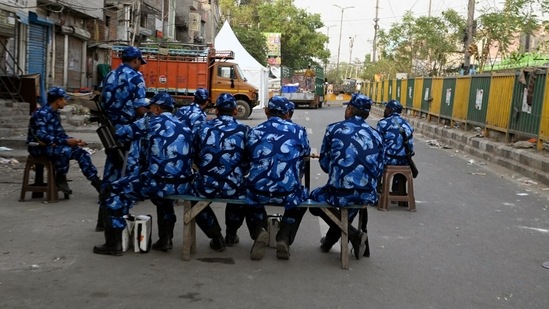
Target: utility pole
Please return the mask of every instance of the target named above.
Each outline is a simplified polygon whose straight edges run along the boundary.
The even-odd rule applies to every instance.
[[[329,47],[329,42],[330,38],[329,31],[331,27],[335,27],[337,25],[331,25],[329,26],[325,26],[327,29],[327,35],[326,33],[328,40],[327,38],[326,47],[324,48],[328,49]],[[327,60],[324,64],[324,72],[326,73],[328,61]]]
[[[465,43],[464,52],[464,75],[468,75],[470,70],[470,58],[471,56],[469,51],[469,47],[473,41],[473,34],[474,18],[475,0],[469,0],[468,3],[468,7],[467,30],[467,38]]]
[[[431,17],[431,10],[432,4],[432,0],[429,0],[428,13],[428,17]]]
[[[353,64],[352,63],[352,50],[355,37],[356,36],[350,36],[349,39],[350,56],[349,57],[349,65]]]
[[[339,78],[339,70],[340,50],[341,46],[342,28],[343,16],[345,9],[354,8],[354,6],[344,7],[334,4],[334,6],[338,7],[341,11],[340,28],[339,38],[338,49],[337,57],[336,70],[336,79]]]
[[[376,52],[377,54],[377,34],[379,27],[378,23],[379,19],[378,17],[379,9],[379,0],[376,0],[376,8],[375,6],[376,11],[374,21],[375,22],[374,27],[373,49],[372,58],[372,62],[376,62],[377,58],[375,57],[377,57]]]

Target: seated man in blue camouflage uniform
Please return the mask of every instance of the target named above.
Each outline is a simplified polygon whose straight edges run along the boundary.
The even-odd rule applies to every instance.
[[[62,126],[59,116],[58,111],[64,108],[70,98],[62,88],[54,87],[47,92],[47,100],[48,104],[41,107],[34,112],[31,117],[28,132],[27,141],[29,153],[34,156],[45,156],[49,158],[53,161],[55,168],[55,178],[58,189],[67,194],[72,194],[72,190],[69,188],[66,177],[69,170],[69,166],[70,160],[77,160],[84,175],[99,192],[101,181],[98,176],[98,172],[96,168],[92,163],[91,158],[89,153],[81,147],[87,145],[84,141],[70,137],[65,132]]]
[[[237,121],[234,117],[236,110],[236,99],[231,94],[223,93],[216,99],[216,110],[217,118],[195,125],[193,132],[193,140],[195,147],[195,163],[198,168],[193,185],[194,194],[198,196],[212,198],[246,199],[246,193],[244,185],[245,180],[244,176],[248,173],[249,165],[248,155],[245,146],[246,137],[249,130],[248,126]],[[239,242],[237,232],[246,217],[250,233],[255,230],[252,226],[258,221],[257,216],[264,217],[264,209],[237,204],[228,204],[225,210],[226,236],[223,240],[218,220],[210,207],[206,207],[196,218],[196,222],[199,226],[211,240],[210,247],[217,251],[223,251],[226,246],[233,246]],[[259,215],[253,212],[260,211]]]
[[[295,207],[307,198],[307,190],[301,183],[301,177],[304,171],[304,157],[310,156],[310,147],[306,131],[303,127],[286,120],[289,112],[287,100],[279,96],[274,96],[269,101],[268,106],[265,111],[268,119],[250,130],[246,144],[250,153],[250,170],[247,180],[248,199],[253,205],[249,207],[263,207],[267,204],[284,205],[285,210],[277,235],[276,256],[280,259],[289,259],[289,247],[293,242],[306,209]],[[254,234],[254,243],[251,253],[251,260],[262,260],[269,236],[266,230],[266,217],[261,222]]]
[[[128,214],[128,210],[135,201],[150,198],[157,208],[159,235],[160,239],[153,245],[153,249],[165,251],[172,249],[173,228],[176,221],[176,216],[174,212],[174,201],[162,197],[175,194],[188,194],[192,177],[192,132],[173,116],[172,112],[174,105],[173,99],[166,93],[159,93],[151,99],[149,108],[150,112],[144,117],[130,124],[119,127],[116,132],[117,138],[124,141],[143,139],[147,140],[148,167],[138,175],[130,175],[123,178],[102,189],[101,196],[107,207],[107,216],[105,228],[105,245],[94,247],[94,253],[118,256],[122,254],[122,230],[127,226],[123,216]]]
[[[403,109],[402,105],[397,100],[391,100],[385,104],[384,117],[377,123],[377,131],[381,134],[385,151],[385,158],[384,165],[396,165],[405,166],[409,165],[403,133],[408,141],[409,151],[413,152],[413,128],[405,119],[400,116]],[[392,191],[398,194],[405,194],[406,188],[406,177],[400,174],[396,174],[393,178]],[[399,202],[397,205],[407,207],[407,202]]]
[[[328,174],[328,181],[326,185],[311,191],[311,199],[318,201],[325,202],[338,207],[344,207],[348,205],[373,205],[378,203],[378,197],[376,189],[378,180],[383,170],[383,148],[381,138],[377,131],[371,127],[366,122],[371,106],[371,101],[366,95],[353,95],[345,111],[345,120],[328,125],[322,143],[319,161],[322,170]],[[322,252],[328,252],[335,243],[339,240],[341,233],[340,229],[324,212],[317,208],[310,208],[311,213],[322,218],[330,226],[326,236],[321,239],[321,248]],[[359,258],[367,236],[350,225],[349,238],[353,247],[355,258]],[[357,213],[357,210],[349,210],[349,223],[353,220]],[[341,216],[338,211],[335,216]]]
[[[198,88],[195,92],[193,102],[189,105],[180,107],[176,112],[175,115],[183,124],[191,129],[198,124],[199,124],[207,120],[207,114],[204,112],[208,105],[209,93],[207,89],[202,88]]]

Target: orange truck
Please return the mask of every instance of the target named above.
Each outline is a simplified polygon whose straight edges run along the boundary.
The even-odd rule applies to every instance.
[[[147,65],[142,65],[140,69],[143,75],[147,89],[147,96],[151,97],[158,92],[165,91],[172,95],[179,105],[189,104],[193,100],[196,89],[201,88],[208,89],[210,94],[210,104],[214,104],[218,96],[222,93],[230,93],[237,99],[237,119],[245,119],[249,117],[253,109],[258,103],[258,89],[247,82],[238,64],[228,61],[234,59],[234,51],[217,51],[211,47],[201,46],[191,46],[186,48],[170,48],[140,47],[143,57],[147,61]],[[121,54],[125,46],[112,46],[111,68],[116,68],[122,63]]]

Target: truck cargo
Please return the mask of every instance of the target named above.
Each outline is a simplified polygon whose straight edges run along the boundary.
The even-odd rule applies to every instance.
[[[258,103],[258,89],[247,82],[238,64],[228,60],[234,59],[234,52],[227,50],[216,50],[210,46],[201,45],[199,46],[188,46],[184,48],[171,48],[139,47],[147,64],[141,66],[140,70],[143,75],[147,89],[147,96],[151,97],[158,92],[165,91],[172,95],[176,100],[179,106],[189,104],[193,100],[196,89],[205,87],[210,93],[210,104],[214,104],[220,93],[231,93],[237,99],[237,119],[245,119],[249,117],[253,109]],[[121,54],[125,46],[114,46],[112,49],[111,68],[116,68],[122,63]]]
[[[325,87],[324,72],[322,67],[316,66],[314,69],[310,68],[295,71],[285,67],[282,68],[282,80],[281,95],[291,101],[297,106],[306,106],[312,108],[321,108],[325,97]]]

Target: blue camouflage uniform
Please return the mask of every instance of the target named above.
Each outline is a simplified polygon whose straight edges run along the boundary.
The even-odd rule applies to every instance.
[[[400,132],[401,128],[408,138],[408,144],[411,151],[413,152],[413,134],[414,130],[410,124],[399,115],[402,110],[401,103],[389,101],[386,106],[390,108],[394,106],[390,113],[384,118],[380,119],[377,125],[377,130],[381,135],[383,139],[383,143],[385,150],[385,165],[409,165],[404,145],[404,139]]]
[[[105,203],[110,210],[113,229],[123,229],[126,225],[125,220],[121,217],[127,213],[133,202],[149,198],[157,207],[158,220],[168,222],[175,223],[176,218],[173,207],[173,201],[162,198],[168,195],[189,193],[192,176],[192,134],[189,128],[182,125],[180,121],[169,112],[163,112],[158,115],[149,114],[133,123],[119,127],[116,132],[117,138],[124,141],[144,139],[149,141],[147,164],[148,168],[137,175],[128,175],[112,183],[109,196]]]
[[[38,109],[32,114],[29,125],[27,139],[27,145],[32,142],[41,144],[37,146],[28,146],[29,153],[34,156],[47,156],[54,162],[56,177],[64,177],[68,173],[70,160],[76,160],[81,168],[82,172],[87,179],[92,181],[98,178],[98,172],[96,168],[92,163],[90,154],[85,150],[78,146],[69,146],[66,141],[72,137],[67,135],[61,123],[60,119],[59,112],[53,110],[50,104],[46,104]],[[48,91],[49,95],[55,91],[60,91],[68,98],[62,89],[55,87]]]
[[[137,47],[129,46],[122,51],[122,59],[124,62],[116,69],[109,72],[102,82],[102,96],[101,107],[109,119],[115,130],[122,126],[133,122],[138,119],[137,109],[148,106],[146,98],[146,91],[144,79],[141,73],[130,65],[132,60],[139,59],[142,65],[147,63],[143,58],[141,52]],[[126,175],[139,175],[142,153],[140,145],[143,141],[135,140],[124,144],[125,156],[125,168],[116,156],[112,154],[107,154],[104,167],[102,188]],[[104,206],[100,203],[96,231],[101,231],[104,227]]]
[[[206,114],[197,103],[194,102],[189,105],[180,107],[174,115],[186,126],[190,128],[200,123],[204,122],[207,118]]]
[[[287,100],[279,96],[273,96],[268,103],[268,119],[250,130],[246,144],[250,153],[250,170],[247,180],[247,194],[249,202],[259,207],[268,204],[283,205],[285,209],[277,236],[277,241],[284,240],[286,247],[292,244],[304,213],[307,209],[295,207],[308,198],[308,193],[305,187],[300,183],[304,170],[304,158],[310,155],[310,147],[306,130],[302,127],[287,120],[288,108]],[[286,257],[281,257],[277,242],[277,257],[286,259],[289,252],[285,252]]]
[[[194,97],[194,101],[190,105],[181,107],[176,111],[175,116],[186,126],[192,129],[195,126],[207,120],[207,115],[200,106],[206,104],[209,98],[209,93],[207,89],[203,88],[198,88],[195,92]]]
[[[249,169],[249,160],[248,153],[245,148],[246,137],[250,128],[246,125],[239,122],[231,115],[236,106],[236,99],[231,95],[223,92],[216,101],[216,106],[218,113],[217,118],[203,123],[195,127],[193,134],[196,152],[195,161],[198,171],[195,177],[194,188],[195,194],[202,197],[219,198],[246,199],[245,177]],[[255,222],[265,217],[264,210],[257,215],[254,211],[258,208],[251,208],[244,205],[228,204],[225,210],[226,231],[227,235],[226,240],[233,239],[228,242],[231,246],[236,238],[237,231],[246,217],[250,232],[254,230],[252,226]],[[213,226],[209,223],[208,227]]]
[[[409,165],[409,163],[404,142],[404,138],[401,133],[401,129],[408,140],[409,151],[414,155],[413,135],[414,129],[405,119],[400,116],[403,107],[397,100],[391,100],[386,103],[386,108],[384,112],[384,118],[380,119],[377,125],[377,129],[382,137],[385,151],[385,158],[384,165],[397,165],[404,166]],[[398,174],[393,177],[392,191],[397,192],[401,192],[405,190],[406,178],[402,174]]]
[[[110,72],[105,78],[102,93],[102,108],[108,116],[115,129],[133,122],[138,119],[137,110],[138,108],[147,106],[145,83],[142,74],[129,66],[123,63],[116,69]],[[139,158],[140,154],[139,149],[140,140],[134,140],[126,147],[128,152],[125,173],[125,175],[137,175],[139,172]],[[116,165],[114,159],[108,155],[106,159],[104,170],[104,183],[111,183],[122,176],[122,169]]]
[[[376,205],[378,200],[377,189],[377,184],[383,170],[383,149],[381,137],[378,132],[369,125],[364,117],[351,113],[349,106],[345,113],[345,120],[328,125],[322,143],[319,160],[320,166],[324,172],[328,173],[328,181],[325,186],[315,189],[310,193],[311,199],[339,207],[344,207],[348,205]],[[340,228],[319,209],[315,208],[310,208],[311,213],[322,218],[331,227],[323,241],[322,249],[325,245],[326,251],[340,238]],[[362,112],[369,113],[372,101],[364,95],[355,95],[348,104]],[[350,225],[350,237],[358,240],[357,247],[362,236]],[[357,210],[351,209],[349,213],[350,223],[357,214]],[[358,251],[355,247],[355,255],[358,259]],[[327,243],[324,242],[327,237],[329,239]]]

